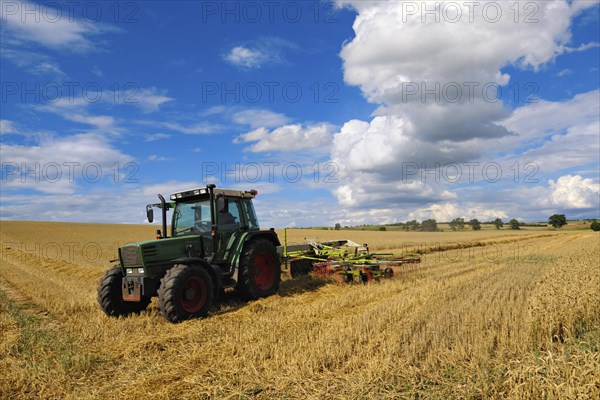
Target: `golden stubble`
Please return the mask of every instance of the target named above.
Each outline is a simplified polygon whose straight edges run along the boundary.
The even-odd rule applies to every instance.
[[[599,376],[600,236],[594,232],[519,231],[446,232],[434,233],[288,230],[288,241],[346,239],[369,244],[372,250],[422,251],[423,263],[396,274],[394,279],[366,285],[346,285],[312,278],[284,279],[279,295],[244,304],[231,293],[207,318],[172,325],[159,315],[155,301],[142,315],[116,319],[106,317],[96,303],[96,284],[114,256],[115,245],[153,238],[153,227],[143,226],[13,222],[1,221],[2,265],[0,272],[0,398],[112,399],[285,398],[453,398],[595,398],[600,392]]]

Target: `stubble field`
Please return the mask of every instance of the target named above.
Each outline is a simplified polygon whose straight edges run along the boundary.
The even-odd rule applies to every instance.
[[[345,238],[368,244],[373,251],[422,252],[424,261],[416,268],[408,268],[393,279],[366,285],[346,285],[310,278],[284,281],[278,295],[246,304],[231,294],[207,318],[171,325],[159,315],[155,301],[142,315],[116,319],[106,317],[96,303],[96,284],[121,244],[153,238],[153,226],[18,222],[1,221],[0,226],[2,256],[0,271],[0,399],[136,399],[254,398],[265,399],[528,398],[533,399],[596,398],[600,396],[600,234],[589,231],[565,232],[542,230],[421,233],[288,230],[289,242],[303,242],[305,237],[322,240]]]

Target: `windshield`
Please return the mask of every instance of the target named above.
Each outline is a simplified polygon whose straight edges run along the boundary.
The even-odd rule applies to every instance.
[[[176,204],[173,221],[173,236],[175,236],[190,232],[195,233],[203,233],[211,231],[211,227],[210,204],[208,199],[204,200],[181,203]]]

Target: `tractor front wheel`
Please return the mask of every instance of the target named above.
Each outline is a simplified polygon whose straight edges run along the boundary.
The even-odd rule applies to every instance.
[[[123,300],[122,293],[122,284],[123,274],[120,266],[115,266],[107,271],[101,279],[97,288],[97,300],[103,310],[107,315],[116,317],[136,313],[138,314],[145,309],[146,309],[150,302],[150,298],[142,297],[140,302],[128,302]]]
[[[194,318],[200,318],[206,316],[212,305],[214,298],[214,284],[208,272],[200,266],[179,264],[169,269],[162,279],[158,292],[158,302],[160,311],[163,316],[171,322],[175,323]]]
[[[272,242],[266,239],[257,239],[246,244],[240,262],[239,281],[237,286],[237,290],[244,299],[251,300],[272,295],[279,289],[281,278],[281,263],[277,254],[275,247]]]

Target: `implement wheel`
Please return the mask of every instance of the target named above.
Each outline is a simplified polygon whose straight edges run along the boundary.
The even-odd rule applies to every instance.
[[[149,298],[142,297],[140,302],[128,302],[123,300],[122,295],[122,284],[123,274],[120,266],[113,266],[100,280],[97,289],[97,300],[104,312],[109,316],[115,317],[128,315],[134,313],[138,314],[145,309],[146,309],[150,302]]]
[[[306,259],[298,259],[290,261],[290,274],[292,278],[300,277],[301,276],[307,275],[313,270],[312,260]]]
[[[272,295],[277,292],[280,284],[281,276],[281,264],[275,248],[272,242],[266,239],[256,239],[246,244],[240,262],[239,281],[236,288],[242,297],[247,300],[251,300]]]
[[[169,269],[162,279],[158,292],[158,302],[161,314],[171,322],[175,323],[190,319],[203,317],[207,315],[212,305],[214,298],[214,284],[208,272],[200,266],[179,264]]]

